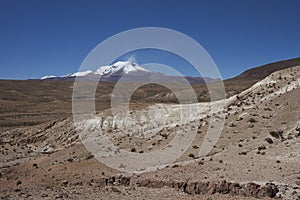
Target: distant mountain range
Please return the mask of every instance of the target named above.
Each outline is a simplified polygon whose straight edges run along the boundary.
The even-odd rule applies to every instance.
[[[111,65],[105,66],[100,67],[94,71],[89,70],[80,72],[72,73],[62,76],[55,76],[51,75],[49,76],[45,76],[41,78],[42,80],[49,79],[66,79],[83,78],[89,80],[99,80],[102,82],[116,82],[121,79],[122,76],[127,75],[121,81],[134,81],[149,80],[153,79],[158,80],[161,82],[181,82],[186,80],[192,84],[200,84],[213,82],[220,79],[216,79],[205,77],[193,77],[189,76],[185,77],[177,76],[172,76],[161,73],[156,72],[152,72],[140,66],[136,63],[129,61],[119,61]]]

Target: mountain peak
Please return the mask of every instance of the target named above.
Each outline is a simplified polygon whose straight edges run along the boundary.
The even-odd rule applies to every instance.
[[[60,77],[52,76],[54,75],[49,76],[45,76],[40,79],[46,79],[65,78],[84,77],[89,75],[106,76],[106,77],[115,74],[127,74],[131,72],[135,72],[140,71],[145,72],[149,72],[149,71],[143,68],[136,63],[129,61],[119,61],[111,65],[106,66],[102,66],[97,69],[94,71],[89,70],[85,71],[80,71],[75,73],[71,73],[64,75]]]
[[[208,78],[204,77],[185,77],[185,79],[181,79],[180,77],[176,76],[167,75],[162,73],[157,73],[147,70],[140,66],[136,63],[131,61],[119,61],[112,64],[113,65],[102,66],[98,68],[94,71],[89,70],[85,71],[81,71],[74,73],[70,73],[66,75],[58,77],[54,76],[46,76],[41,79],[65,79],[72,78],[70,79],[79,78],[86,78],[90,80],[100,80],[106,82],[115,82],[119,80],[123,75],[127,74],[130,75],[126,78],[122,79],[122,81],[133,81],[131,80],[139,81],[147,79],[154,78],[154,76],[162,82],[181,82],[186,80],[192,84],[215,82],[217,79]]]
[[[101,75],[110,75],[114,73],[121,72],[127,74],[130,72],[138,71],[142,71],[147,72],[149,71],[141,67],[137,64],[133,62],[129,61],[119,61],[113,64],[112,65],[99,67],[94,73],[94,74]]]

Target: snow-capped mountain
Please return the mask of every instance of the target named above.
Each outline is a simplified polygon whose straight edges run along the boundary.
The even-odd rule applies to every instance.
[[[51,75],[52,76],[45,76],[40,79],[42,79],[69,78],[77,77],[96,76],[103,76],[107,77],[115,75],[119,75],[127,74],[133,72],[149,72],[149,71],[141,67],[137,64],[133,62],[129,61],[119,61],[111,65],[106,66],[102,66],[97,69],[94,71],[89,70],[80,72],[72,73],[65,75],[59,77]]]
[[[124,74],[128,75],[122,81],[133,81],[153,80],[157,80],[163,82],[181,82],[185,80],[189,81],[192,84],[204,83],[213,82],[219,79],[215,79],[204,77],[186,77],[172,76],[161,73],[156,72],[152,72],[147,70],[135,63],[130,61],[119,61],[111,65],[105,66],[100,67],[94,71],[89,70],[73,73],[58,77],[54,76],[45,76],[40,79],[44,79],[42,80],[49,79],[73,79],[78,77],[87,79],[92,80],[97,80],[103,82],[115,82],[119,80]]]
[[[94,73],[95,74],[102,75],[100,76],[106,75],[110,75],[116,73],[122,72],[125,74],[127,74],[131,72],[141,71],[145,72],[149,72],[149,71],[141,67],[137,64],[133,62],[127,61],[120,61],[113,64],[114,65],[107,66],[103,66],[97,69]]]

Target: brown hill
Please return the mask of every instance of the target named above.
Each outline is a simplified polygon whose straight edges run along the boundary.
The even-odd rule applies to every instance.
[[[196,135],[192,143],[184,154],[178,159],[176,164],[171,164],[162,169],[140,174],[130,174],[116,175],[117,171],[111,169],[97,161],[82,145],[74,128],[72,118],[54,121],[31,127],[15,129],[1,134],[0,182],[2,183],[0,189],[3,199],[22,199],[27,198],[40,199],[46,197],[50,199],[58,198],[65,199],[95,199],[100,196],[110,199],[166,199],[248,199],[300,199],[299,178],[299,155],[300,145],[299,113],[300,66],[274,72],[269,76],[238,95],[225,100],[227,108],[224,126],[220,137],[209,156],[198,157],[200,146],[205,139],[207,130],[212,127],[209,122],[213,115],[209,115],[208,103],[203,103],[188,105],[194,111],[203,110],[197,114],[186,110],[191,116],[188,121],[178,123],[176,115],[169,115],[170,121],[154,135],[147,138],[132,137],[117,126],[126,120],[126,126],[133,130],[150,130],[148,129],[139,129],[137,125],[147,125],[147,123],[139,122],[135,124],[129,123],[130,118],[121,118],[119,122],[110,123],[114,119],[99,112],[98,118],[103,116],[103,123],[88,120],[83,122],[80,130],[92,130],[94,124],[101,127],[112,142],[124,149],[134,152],[138,155],[160,149],[170,142],[178,129],[190,134],[196,131]],[[131,112],[131,116],[146,116],[138,109]],[[165,105],[171,113],[181,106],[175,105]],[[154,115],[162,121],[164,114],[158,115],[159,105]],[[156,129],[156,126],[145,126],[149,128]],[[152,192],[157,195],[148,196]],[[166,193],[169,197],[161,196]]]
[[[72,115],[71,111],[72,94],[74,79],[66,80],[57,80],[0,80],[0,130],[6,130],[24,126],[33,125],[56,119],[65,118]],[[300,57],[294,59],[277,62],[265,65],[245,71],[241,75],[224,81],[227,97],[237,94],[246,89],[275,71],[293,66],[300,65]],[[157,102],[172,103],[177,102],[176,96],[168,89],[162,86],[153,84],[149,84],[139,88],[133,95],[131,99],[136,104],[138,101],[142,107]],[[116,83],[110,82],[102,82],[98,84],[96,96],[96,107],[97,111],[101,111],[110,107],[110,96]],[[206,85],[202,84],[192,84],[193,87],[198,97],[198,101],[208,101],[210,99]]]
[[[247,80],[261,80],[274,72],[280,70],[300,65],[300,58],[294,58],[292,59],[275,62],[257,67],[247,70],[241,74],[231,79],[227,79],[230,80],[234,80],[238,79],[238,80],[242,79]]]

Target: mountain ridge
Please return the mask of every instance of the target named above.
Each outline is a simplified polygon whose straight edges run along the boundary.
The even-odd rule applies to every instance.
[[[85,71],[81,71],[61,76],[55,76],[51,75],[42,77],[41,80],[45,80],[52,79],[57,80],[64,79],[68,79],[83,78],[89,80],[93,80],[103,82],[116,82],[120,80],[127,82],[136,81],[151,80],[155,79],[161,82],[183,82],[187,81],[191,84],[201,84],[210,83],[221,79],[217,79],[206,77],[180,76],[173,76],[158,72],[153,72],[146,69],[142,67],[136,63],[129,61],[119,61],[111,65],[104,66],[98,67],[95,71],[89,70]],[[121,79],[124,75],[125,78]]]
[[[46,79],[65,78],[80,77],[84,77],[92,75],[99,76],[112,76],[115,74],[119,74],[121,75],[139,71],[145,72],[149,72],[150,71],[143,68],[137,64],[133,62],[129,61],[119,61],[115,63],[114,64],[105,66],[101,66],[95,70],[93,72],[92,70],[80,71],[74,73],[70,73],[62,76],[54,76],[52,75],[48,76],[44,76],[41,78],[42,80]]]
[[[178,76],[172,76],[157,72],[152,72],[143,68],[137,64],[133,62],[129,61],[119,61],[111,65],[102,66],[98,68],[94,71],[91,70],[81,71],[60,76],[49,75],[41,77],[40,80],[53,79],[61,79],[81,77],[86,77],[90,76],[97,75],[101,76],[101,80],[110,82],[112,81],[116,81],[116,77],[121,77],[122,75],[140,71],[140,72],[162,74],[166,76],[173,77],[180,77]],[[254,80],[256,81],[261,80],[269,75],[274,72],[283,69],[295,66],[300,65],[300,58],[290,58],[292,59],[283,60],[269,63],[261,65],[260,66],[251,68],[244,71],[238,75],[234,77],[226,79],[223,79],[223,81],[231,81],[244,79],[248,80]],[[204,83],[206,82],[202,80],[200,82],[199,79],[204,78],[208,79],[210,82],[214,78],[202,77],[188,76],[184,76],[191,84]],[[114,77],[111,81],[108,78],[109,76]],[[126,66],[131,66],[133,67],[126,68]],[[126,72],[124,74],[122,70]]]
[[[278,71],[287,68],[293,67],[299,65],[300,65],[300,58],[292,58],[290,59],[273,62],[255,67],[251,68],[232,78],[227,79],[227,80],[238,79],[250,79],[261,80],[276,71]]]

